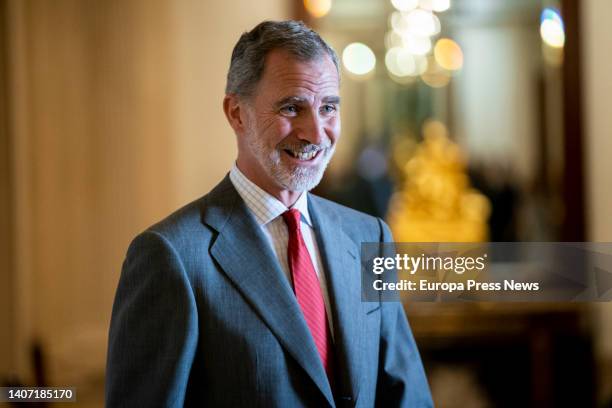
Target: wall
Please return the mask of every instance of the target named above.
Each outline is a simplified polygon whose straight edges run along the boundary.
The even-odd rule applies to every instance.
[[[612,162],[609,158],[612,154],[612,116],[609,109],[612,104],[612,54],[607,52],[612,44],[612,25],[609,20],[612,10],[612,2],[601,0],[585,0],[583,4],[582,18],[583,34],[582,44],[583,50],[583,74],[586,134],[587,167],[588,181],[587,185],[589,206],[588,217],[590,236],[592,241],[612,241],[612,184],[609,177],[612,172]]]
[[[612,171],[612,118],[610,108],[612,104],[612,55],[608,52],[612,43],[612,25],[609,20],[612,13],[612,2],[604,0],[582,0],[582,29],[584,102],[586,143],[587,205],[588,228],[591,241],[612,242],[612,182],[610,178]],[[603,391],[607,398],[612,399],[612,303],[598,305],[598,319],[600,331],[598,342],[599,362],[605,364],[602,374],[601,384],[608,388]]]
[[[15,346],[9,364],[26,380],[32,381],[28,348],[35,338],[44,347],[50,371],[48,383],[79,384],[101,380],[103,373],[110,311],[122,260],[132,236],[179,206],[209,190],[230,167],[235,154],[234,137],[222,114],[223,85],[232,47],[240,34],[263,19],[280,19],[289,16],[285,0],[215,2],[217,1],[112,0],[92,3],[79,0],[8,0],[9,68],[12,78],[9,89],[12,157],[11,202],[15,210],[15,268],[10,277],[16,300],[13,317],[18,323],[12,336]]]
[[[9,130],[8,125],[7,74],[6,66],[7,62],[6,21],[6,4],[5,0],[0,0],[0,323],[4,325],[0,337],[0,373],[8,373],[13,369],[10,365],[10,358],[13,346],[11,337],[4,334],[13,331],[14,323],[13,317],[14,295],[12,290],[13,282],[12,272],[13,268],[12,233],[12,205],[11,196],[12,184]]]

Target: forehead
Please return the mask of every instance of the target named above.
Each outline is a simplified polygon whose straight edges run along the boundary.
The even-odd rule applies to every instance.
[[[274,94],[278,97],[303,94],[324,94],[320,96],[337,95],[339,86],[338,72],[331,58],[326,54],[317,57],[310,61],[301,61],[287,51],[281,50],[271,50],[266,57],[264,69],[258,89],[258,93]]]

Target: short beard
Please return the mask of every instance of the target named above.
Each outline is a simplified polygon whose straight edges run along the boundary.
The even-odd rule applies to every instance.
[[[318,166],[314,167],[298,165],[291,167],[282,161],[283,148],[281,144],[271,147],[266,145],[264,140],[253,133],[249,132],[246,138],[247,143],[259,165],[263,168],[269,178],[275,181],[279,187],[289,191],[300,192],[311,190],[319,184],[335,150],[335,146],[331,146],[330,143],[320,146],[304,143],[303,146],[314,146],[321,151],[317,154],[324,156],[318,158],[321,162]]]

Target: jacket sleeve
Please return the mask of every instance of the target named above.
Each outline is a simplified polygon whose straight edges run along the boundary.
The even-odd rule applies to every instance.
[[[433,404],[428,383],[414,338],[405,315],[401,302],[391,301],[381,303],[381,325],[378,378],[376,396],[376,407],[433,407]],[[394,242],[388,227],[383,221],[379,220],[381,231],[381,242]]]
[[[194,295],[179,257],[167,239],[157,232],[147,231],[136,237],[130,246],[123,267],[113,307],[109,337],[106,377],[106,407],[182,407],[190,371],[197,344],[198,322]]]

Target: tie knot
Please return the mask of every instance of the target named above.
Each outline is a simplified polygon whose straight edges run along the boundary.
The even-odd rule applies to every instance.
[[[290,230],[299,230],[299,225],[301,217],[300,211],[294,208],[287,211],[282,214],[284,220]]]

